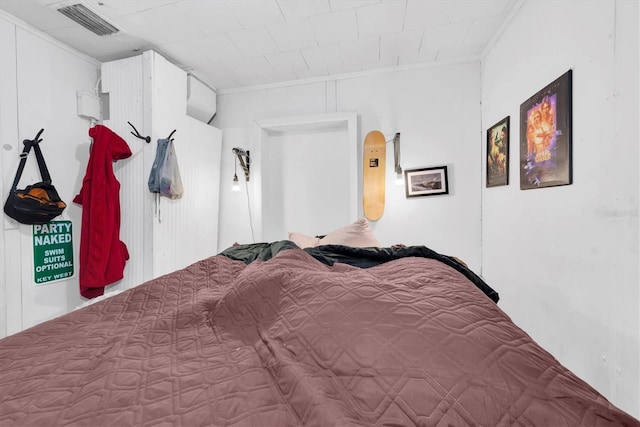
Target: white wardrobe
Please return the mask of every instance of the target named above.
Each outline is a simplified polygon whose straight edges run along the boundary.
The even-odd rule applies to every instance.
[[[122,215],[121,238],[127,245],[131,257],[126,266],[125,277],[119,287],[128,288],[188,265],[217,253],[218,213],[221,151],[221,131],[187,115],[187,74],[155,51],[147,51],[135,57],[104,63],[102,67],[101,92],[108,94],[109,117],[102,122],[121,136],[126,135],[133,154],[131,158],[114,164],[116,175],[121,183],[121,211]],[[148,189],[147,182],[154,159],[158,139],[167,138],[174,130],[173,139],[184,188],[183,198],[175,200],[155,197]],[[131,137],[132,128],[130,122],[142,136],[150,136],[151,142]]]

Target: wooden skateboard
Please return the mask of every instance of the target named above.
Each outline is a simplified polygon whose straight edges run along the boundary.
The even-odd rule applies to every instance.
[[[374,221],[379,220],[383,215],[385,203],[385,182],[386,160],[386,143],[384,135],[378,131],[371,131],[365,137],[363,153],[363,202],[364,214],[367,219]]]

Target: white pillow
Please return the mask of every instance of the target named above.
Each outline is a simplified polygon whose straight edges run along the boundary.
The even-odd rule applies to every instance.
[[[333,231],[320,239],[304,235],[300,233],[294,232],[289,232],[289,239],[301,248],[312,247],[323,245],[341,245],[355,247],[380,247],[380,244],[370,230],[366,219],[362,218],[353,223]]]
[[[317,245],[320,240],[320,238],[307,236],[301,233],[295,232],[289,232],[289,236],[288,240],[292,241],[301,248],[314,247]]]

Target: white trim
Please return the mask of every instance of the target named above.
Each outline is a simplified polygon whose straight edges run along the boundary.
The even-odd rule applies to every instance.
[[[256,241],[263,241],[263,220],[262,197],[264,191],[262,179],[263,162],[266,155],[265,147],[270,133],[329,128],[346,128],[348,136],[349,169],[350,177],[348,186],[350,202],[349,217],[353,222],[361,216],[362,207],[360,194],[358,194],[358,150],[357,127],[357,112],[339,112],[337,113],[330,113],[255,120],[253,124],[255,140],[254,148],[252,152],[252,171],[254,211],[254,228]]]
[[[29,32],[38,37],[76,56],[81,59],[86,61],[97,67],[101,67],[101,62],[96,59],[85,54],[54,38],[46,33],[39,30],[16,17],[0,9],[0,19],[3,19],[19,28]]]

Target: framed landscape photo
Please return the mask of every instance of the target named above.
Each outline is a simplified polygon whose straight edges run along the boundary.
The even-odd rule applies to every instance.
[[[415,169],[409,169],[405,170],[405,182],[406,198],[412,197],[427,196],[443,194],[448,194],[448,187],[447,166],[434,167]]]
[[[531,97],[520,106],[520,188],[524,190],[572,184],[572,69],[564,74]]]
[[[509,169],[509,116],[503,119],[487,130],[487,151],[486,174],[486,187],[491,187],[508,185]]]

